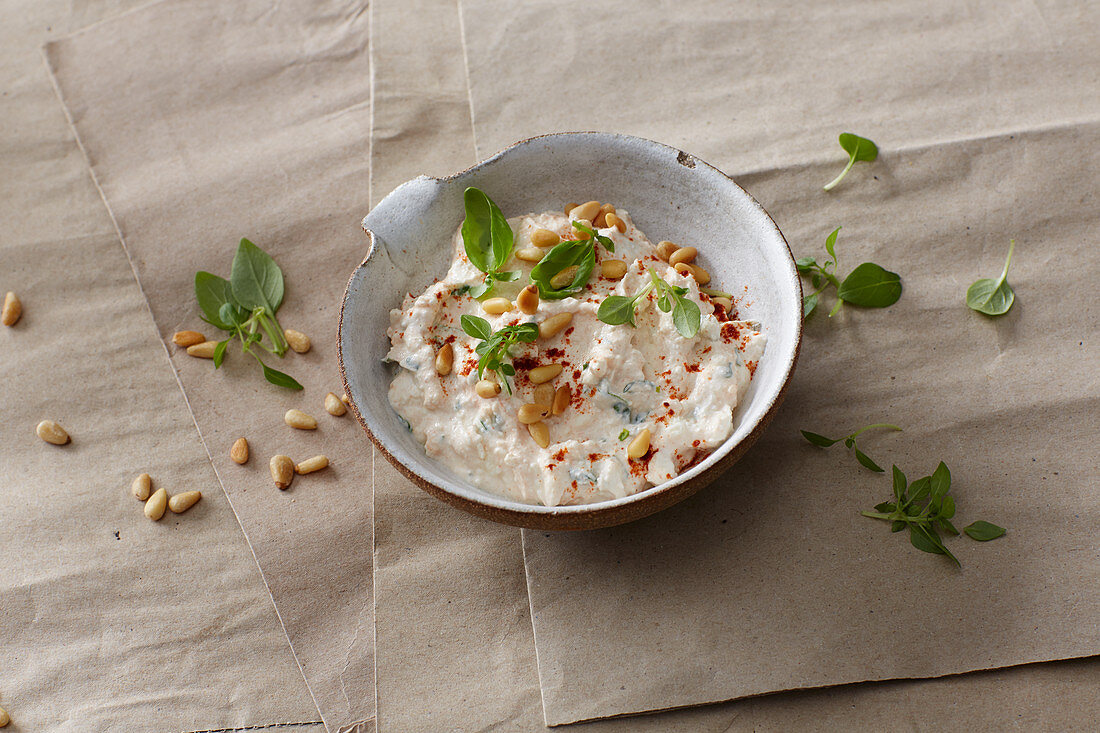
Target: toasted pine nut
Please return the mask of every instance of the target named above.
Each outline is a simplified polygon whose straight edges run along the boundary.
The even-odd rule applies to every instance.
[[[2,708],[0,708],[0,728],[6,727],[11,722],[9,714]]]
[[[246,438],[240,437],[232,445],[230,453],[231,460],[240,465],[245,464],[249,458],[249,445]]]
[[[553,337],[571,323],[574,314],[568,312],[552,315],[539,324],[539,333],[542,338],[548,339]]]
[[[605,203],[600,206],[600,211],[605,214],[610,213],[614,213],[618,210],[616,208],[613,204]]]
[[[553,415],[561,415],[571,402],[572,396],[570,385],[566,384],[558,388],[554,395],[551,411]]]
[[[498,315],[513,310],[513,305],[507,298],[501,297],[493,297],[482,302],[482,307],[484,311],[492,315]]]
[[[482,379],[477,382],[475,386],[475,391],[481,398],[490,399],[496,397],[501,392],[501,388],[499,384],[490,380]]]
[[[143,501],[147,500],[151,494],[152,481],[150,475],[146,473],[142,473],[133,480],[131,486],[131,492],[138,500]]]
[[[607,227],[613,227],[621,233],[625,233],[626,227],[625,221],[614,213],[608,213],[605,218]]]
[[[712,304],[719,306],[727,313],[731,312],[732,308],[732,303],[731,299],[723,297],[714,297],[710,299]]]
[[[13,326],[20,318],[22,311],[22,307],[21,302],[14,292],[8,291],[5,296],[2,309],[0,312],[0,323],[6,326]]]
[[[681,273],[690,275],[696,280],[699,285],[705,285],[710,282],[710,274],[703,267],[680,262],[675,267],[676,271]]]
[[[611,259],[601,261],[601,275],[607,278],[617,280],[625,276],[627,269],[627,263],[621,260]]]
[[[567,203],[564,208],[564,213],[568,216],[571,211],[579,205],[575,203]]]
[[[537,263],[541,261],[545,255],[544,251],[536,247],[528,247],[519,249],[514,252],[514,256],[518,259],[526,262]]]
[[[180,514],[185,512],[197,503],[202,497],[201,491],[187,491],[171,496],[168,501],[168,507],[173,513]]]
[[[295,465],[289,457],[284,455],[276,455],[271,458],[269,465],[271,476],[277,488],[281,490],[287,489],[293,481]]]
[[[538,288],[533,284],[529,284],[520,291],[516,298],[516,304],[520,311],[528,315],[534,314],[537,310],[540,300]]]
[[[188,330],[175,332],[172,338],[173,342],[178,346],[182,347],[186,347],[201,343],[207,340],[202,333],[195,331]]]
[[[658,243],[656,250],[656,254],[659,259],[667,262],[672,254],[679,248],[678,245],[666,240]]]
[[[678,249],[671,254],[668,260],[669,264],[673,266],[679,263],[692,263],[698,254],[696,247],[685,246]]]
[[[448,342],[441,347],[436,354],[435,359],[435,366],[437,373],[441,376],[449,375],[452,370],[454,358],[453,345]]]
[[[517,412],[517,418],[520,423],[525,424],[530,424],[538,422],[547,417],[550,411],[547,406],[538,404],[529,403],[521,406]]]
[[[346,393],[345,393],[340,396],[341,403],[342,401],[345,405],[350,406],[350,399]]]
[[[199,358],[213,358],[218,342],[214,341],[205,341],[201,343],[191,345],[186,348],[187,354]]]
[[[333,393],[331,392],[326,394],[324,401],[325,410],[330,414],[334,416],[343,416],[347,411],[345,404]]]
[[[552,380],[562,373],[563,369],[562,365],[557,363],[551,363],[542,365],[535,367],[528,371],[528,379],[534,384],[541,384]]]
[[[569,266],[564,269],[552,277],[550,281],[551,287],[555,289],[560,289],[569,285],[573,280],[578,270],[578,266]]]
[[[595,217],[592,222],[594,228],[599,229],[606,228],[606,214],[601,211]]]
[[[528,431],[532,438],[540,447],[545,448],[549,446],[550,439],[549,430],[547,426],[543,421],[527,424]]]
[[[600,202],[592,200],[580,205],[576,207],[569,212],[569,217],[574,220],[587,220],[590,222],[596,217],[600,210]]]
[[[555,394],[553,386],[547,383],[537,385],[534,391],[533,398],[534,403],[548,408],[552,406]]]
[[[530,239],[532,244],[537,247],[544,248],[551,247],[559,243],[560,239],[559,235],[550,230],[542,228],[537,228],[531,235]]]
[[[43,420],[36,426],[36,433],[42,440],[55,445],[63,445],[69,442],[70,437],[66,430],[53,420]]]
[[[643,457],[648,451],[650,447],[651,437],[650,429],[646,428],[639,432],[635,438],[628,444],[627,450],[628,458],[633,459],[637,459]]]
[[[311,347],[311,342],[308,336],[301,332],[291,329],[284,329],[284,335],[290,348],[297,353],[305,353],[309,351]]]
[[[315,418],[299,410],[292,408],[285,413],[284,420],[287,425],[293,428],[303,430],[312,430],[317,428],[317,422]]]
[[[162,487],[152,494],[152,495],[145,504],[144,509],[144,513],[146,517],[154,521],[159,521],[163,516],[167,507],[168,497],[166,489]]]
[[[314,472],[326,468],[329,464],[329,459],[323,455],[318,455],[300,463],[295,468],[296,473],[300,475]]]

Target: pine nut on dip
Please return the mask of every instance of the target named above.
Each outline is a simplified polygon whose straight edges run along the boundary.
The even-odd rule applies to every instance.
[[[594,200],[560,210],[507,218],[484,193],[472,187],[466,191],[466,218],[453,238],[454,257],[448,273],[419,296],[408,295],[400,309],[391,310],[387,359],[400,367],[390,386],[390,404],[431,456],[480,489],[521,501],[551,506],[597,502],[630,495],[673,478],[725,441],[734,431],[737,411],[766,345],[758,324],[737,320],[735,297],[712,288],[706,268],[694,260],[707,257],[706,243],[678,244],[662,241],[662,252],[635,226],[628,212]],[[540,247],[540,261],[514,255]]]

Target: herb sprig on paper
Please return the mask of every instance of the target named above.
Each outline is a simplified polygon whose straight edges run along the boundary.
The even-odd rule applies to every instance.
[[[838,176],[823,187],[824,191],[829,191],[837,185],[842,180],[857,161],[873,162],[877,158],[878,150],[874,142],[870,140],[851,133],[841,133],[839,137],[839,143],[844,150],[849,153],[849,160],[846,166]]]
[[[464,250],[471,263],[485,274],[484,282],[470,287],[469,294],[476,299],[488,294],[496,282],[514,281],[521,274],[517,271],[500,271],[501,267],[507,262],[512,253],[514,242],[513,232],[505,217],[495,203],[480,189],[469,187],[464,193],[465,218],[461,228]]]
[[[866,262],[859,265],[841,281],[835,273],[838,258],[835,253],[835,243],[841,227],[837,227],[826,239],[825,249],[830,258],[820,265],[814,257],[803,257],[796,260],[796,267],[799,273],[809,276],[814,292],[803,297],[803,318],[810,316],[817,307],[820,294],[830,286],[837,289],[837,301],[828,316],[834,316],[845,302],[858,306],[882,308],[892,305],[900,298],[902,291],[900,276],[873,263]]]
[[[874,429],[887,429],[901,432],[901,427],[891,424],[873,424],[864,427],[844,437],[833,439],[805,430],[799,431],[808,442],[820,447],[829,447],[843,440],[846,447],[853,450],[858,463],[875,472],[883,472],[885,471],[857,446],[857,437],[867,431]]]
[[[908,528],[912,545],[923,552],[944,555],[960,566],[959,561],[943,542],[939,532],[955,535],[959,534],[950,520],[956,514],[955,499],[949,494],[951,486],[951,475],[947,466],[941,461],[931,476],[926,476],[908,484],[905,476],[897,466],[893,466],[893,500],[877,504],[872,511],[862,511],[862,516],[891,522],[891,532],[898,532]],[[967,535],[979,541],[987,541],[1005,535],[1006,529],[980,519],[963,529]]]
[[[240,339],[242,352],[252,355],[260,364],[265,377],[270,383],[290,389],[301,390],[302,386],[291,376],[268,366],[253,348],[257,346],[280,358],[284,355],[288,347],[283,330],[275,315],[283,302],[285,287],[282,270],[268,254],[247,239],[242,239],[233,261],[230,281],[206,271],[197,272],[195,278],[195,293],[204,321],[230,335],[218,343],[213,358],[215,368],[221,368],[229,343],[234,339]],[[263,341],[265,334],[271,342],[271,348]]]
[[[980,279],[974,282],[968,289],[966,295],[967,306],[973,310],[991,316],[998,316],[1007,313],[1014,303],[1015,295],[1007,280],[1007,275],[1014,251],[1015,240],[1010,240],[1010,249],[1002,272],[998,280],[986,279]]]
[[[595,265],[595,247],[597,243],[602,244],[609,252],[614,252],[614,243],[610,238],[598,234],[591,228],[575,220],[571,225],[585,236],[576,240],[563,240],[552,248],[532,270],[530,274],[531,281],[539,287],[540,297],[547,300],[557,300],[572,296],[583,289],[589,280]],[[574,267],[576,268],[568,282],[558,282],[559,275]]]
[[[489,322],[477,316],[463,315],[460,320],[463,331],[480,342],[475,348],[475,353],[480,357],[476,368],[480,379],[486,370],[495,372],[510,395],[512,391],[508,378],[515,375],[515,369],[509,360],[509,349],[518,342],[533,343],[538,337],[539,333],[537,324],[527,323],[510,325],[493,332]]]
[[[610,295],[599,306],[597,316],[599,320],[610,325],[628,324],[635,326],[634,315],[638,302],[655,289],[658,296],[657,305],[661,311],[667,313],[671,311],[674,325],[679,334],[685,338],[692,338],[697,334],[701,323],[701,313],[697,303],[684,297],[689,290],[681,286],[671,285],[658,276],[652,268],[647,268],[651,279],[633,296]]]

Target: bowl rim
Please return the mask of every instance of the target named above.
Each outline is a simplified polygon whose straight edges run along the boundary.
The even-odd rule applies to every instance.
[[[770,422],[785,398],[800,354],[803,336],[803,319],[797,318],[792,352],[786,363],[782,382],[756,423],[740,441],[727,447],[729,439],[688,470],[665,482],[624,497],[588,504],[548,506],[524,503],[501,496],[474,496],[458,487],[441,486],[416,472],[394,456],[372,429],[357,405],[349,385],[343,351],[344,317],[352,287],[374,252],[377,239],[363,218],[362,228],[368,239],[367,253],[349,276],[340,305],[336,341],[338,366],[349,408],[372,443],[398,471],[427,493],[468,512],[499,523],[534,529],[575,530],[612,526],[640,519],[677,503],[707,486],[734,464],[756,441]],[[675,153],[677,162],[690,168],[702,165],[721,176],[737,189],[764,218],[768,226],[784,245],[790,265],[789,275],[801,297],[803,291],[789,244],[773,218],[755,197],[717,167],[670,145],[622,133],[591,131],[549,133],[525,138],[458,172],[443,177],[419,176],[396,187],[371,208],[372,212],[410,183],[416,181],[451,182],[503,158],[511,152],[544,139],[591,136],[643,144]]]

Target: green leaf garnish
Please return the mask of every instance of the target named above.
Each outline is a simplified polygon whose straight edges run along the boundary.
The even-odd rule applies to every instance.
[[[999,278],[995,281],[991,279],[980,279],[974,282],[968,289],[966,295],[967,306],[973,310],[991,316],[998,316],[1007,313],[1014,303],[1014,292],[1007,280],[1007,275],[1014,251],[1014,240],[1010,240],[1010,249],[1002,272]]]
[[[492,288],[494,282],[515,280],[520,274],[514,271],[499,272],[499,268],[507,262],[512,252],[514,242],[513,231],[499,208],[484,192],[474,187],[468,187],[464,193],[465,217],[461,229],[465,253],[472,264],[486,274],[484,282],[471,288],[470,293],[475,299],[484,295]]]
[[[507,377],[514,376],[515,372],[514,366],[506,359],[510,359],[509,348],[520,342],[532,343],[538,338],[538,326],[533,323],[527,323],[510,325],[493,332],[488,321],[477,316],[463,315],[460,320],[464,333],[481,341],[475,348],[475,353],[480,357],[477,366],[479,379],[486,370],[495,372],[510,394],[512,390]]]
[[[593,240],[564,240],[554,246],[532,270],[530,276],[531,282],[537,285],[541,299],[556,300],[571,296],[583,289],[590,277],[595,265],[595,254]],[[554,277],[568,268],[574,266],[578,268],[569,283],[560,288],[555,288],[552,283]]]
[[[673,323],[680,336],[691,338],[697,334],[701,324],[701,313],[697,304],[684,296],[688,291],[685,287],[671,285],[657,275],[651,267],[647,269],[652,278],[633,296],[610,295],[599,306],[597,316],[599,320],[610,325],[630,324],[635,327],[634,315],[638,302],[656,288],[658,308],[665,313],[672,311]]]
[[[1001,527],[983,520],[978,520],[965,527],[963,531],[974,540],[981,541],[989,541],[1000,537],[1006,534],[1006,530]]]
[[[815,291],[803,297],[803,315],[804,319],[813,313],[819,302],[819,295],[830,286],[836,289],[838,298],[829,314],[831,318],[845,302],[864,307],[887,307],[897,302],[902,292],[900,276],[873,263],[864,263],[855,268],[842,282],[835,273],[837,261],[835,250],[836,239],[841,227],[837,227],[826,239],[826,251],[830,258],[819,264],[814,257],[803,257],[796,260],[796,268],[799,273],[809,276]]]
[[[624,428],[619,434],[618,438],[620,442],[625,440],[630,436],[629,430]]]
[[[902,431],[900,427],[890,424],[873,424],[864,427],[848,435],[834,439],[823,436],[819,434],[804,430],[799,431],[808,442],[820,447],[829,447],[839,442],[843,441],[848,448],[854,451],[855,457],[859,463],[873,471],[881,473],[885,470],[880,467],[867,455],[858,448],[856,443],[858,436],[869,430],[881,428],[898,431]],[[895,473],[895,482],[898,477]]]
[[[846,166],[838,176],[823,187],[825,191],[831,190],[844,178],[855,162],[860,161],[872,162],[877,158],[878,150],[876,145],[871,140],[849,133],[842,133],[839,137],[839,143],[844,150],[849,153],[850,158]]]

